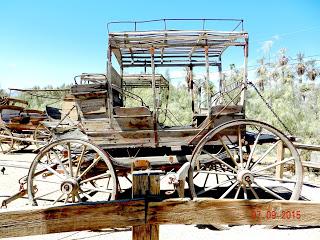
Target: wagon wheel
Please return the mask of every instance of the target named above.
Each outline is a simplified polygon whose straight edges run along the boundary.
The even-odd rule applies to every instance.
[[[12,151],[20,151],[25,149],[30,146],[31,143],[28,141],[26,141],[15,139],[13,141],[13,147]],[[19,133],[13,130],[12,132],[12,136],[15,137],[22,138]]]
[[[6,137],[0,137],[0,152],[4,154],[10,152],[13,148],[14,144],[14,140],[12,138],[12,134],[10,130],[4,126],[0,126],[0,134],[3,135],[8,136]]]
[[[303,179],[301,162],[298,154],[295,148],[289,139],[279,131],[271,126],[262,122],[251,120],[234,120],[221,125],[211,130],[198,144],[193,152],[189,174],[189,188],[193,197],[202,196],[208,196],[216,198],[249,199],[256,199],[271,198],[285,200],[295,200],[299,199]],[[279,158],[279,150],[281,145],[285,147],[284,153]],[[277,175],[281,167],[284,170],[283,175],[280,179]]]
[[[84,140],[72,139],[63,139],[51,143],[43,148],[35,158],[32,163],[28,174],[27,189],[30,202],[34,205],[50,205],[89,201],[93,201],[114,200],[117,192],[117,180],[114,169],[110,160],[110,156],[100,148]]]
[[[33,139],[37,141],[43,141],[47,144],[50,143],[51,140],[53,136],[52,133],[44,124],[40,123],[36,128],[33,134]],[[46,144],[44,144],[44,143],[35,142],[36,147],[39,148]]]

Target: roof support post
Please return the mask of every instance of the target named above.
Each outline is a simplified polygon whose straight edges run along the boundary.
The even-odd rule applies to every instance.
[[[113,117],[113,100],[112,83],[112,52],[111,47],[109,44],[108,51],[108,61],[107,68],[108,66],[107,73],[108,78],[107,81],[108,96],[107,101],[108,111],[110,126],[112,129],[113,125],[112,121]]]
[[[245,106],[246,91],[247,85],[247,80],[248,62],[248,36],[247,33],[245,37],[244,54],[244,59],[243,76],[243,80],[242,82],[244,89],[241,94],[240,103],[243,106]]]
[[[152,77],[152,82],[153,100],[153,118],[154,134],[154,138],[155,146],[159,145],[158,144],[158,140],[157,123],[157,116],[158,104],[157,97],[158,99],[156,88],[155,70],[154,57],[154,51],[155,51],[153,47],[150,48],[151,59]]]
[[[208,116],[210,115],[210,110],[211,106],[210,101],[210,84],[209,86],[210,81],[209,76],[210,78],[209,74],[210,76],[209,67],[209,57],[208,53],[209,49],[208,46],[205,46],[205,59],[206,75],[206,84],[207,100]]]
[[[218,65],[219,79],[219,89],[220,93],[222,93],[224,89],[223,88],[223,79],[222,68],[221,61],[221,57],[220,55],[219,60],[220,64]],[[220,104],[223,98],[221,96],[219,99]]]

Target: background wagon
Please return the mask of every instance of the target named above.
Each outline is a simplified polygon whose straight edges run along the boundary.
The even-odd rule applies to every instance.
[[[44,129],[40,126],[40,122],[45,120],[47,117],[44,111],[33,109],[28,109],[28,102],[20,99],[12,98],[4,98],[1,100],[0,111],[0,152],[5,153],[15,150],[20,150],[29,146],[33,141],[33,136],[35,131],[41,131]]]

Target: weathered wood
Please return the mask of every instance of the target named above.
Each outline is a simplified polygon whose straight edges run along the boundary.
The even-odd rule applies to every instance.
[[[200,198],[195,200],[185,199],[172,199],[160,202],[147,202],[144,200],[132,200],[77,204],[65,206],[53,207],[35,207],[31,209],[14,211],[0,210],[0,238],[52,233],[85,230],[93,230],[105,228],[109,228],[144,225],[145,223],[150,224],[232,224],[291,225],[296,225],[319,226],[320,212],[320,202],[294,201],[268,200],[238,200],[228,199],[220,200],[209,198]]]
[[[297,143],[293,143],[293,144],[297,149],[301,149],[313,151],[320,151],[320,145],[305,144]]]
[[[160,202],[150,202],[148,206],[148,211],[147,222],[153,224],[236,224],[234,225],[243,224],[248,225],[252,224],[271,225],[298,225],[319,226],[320,212],[319,210],[320,202],[292,201],[270,200],[236,200],[226,199],[220,200],[209,198],[200,198],[195,200],[181,199],[172,199]]]
[[[142,171],[132,171],[132,198],[139,197],[152,197],[160,195],[160,171],[148,170]],[[155,224],[145,224],[140,226],[132,226],[132,240],[159,240],[159,225]],[[133,167],[134,169],[134,164]]]
[[[85,99],[78,101],[77,102],[77,103],[79,106],[83,115],[93,114],[106,113],[107,109],[106,105],[105,98],[98,98],[94,99]]]
[[[73,231],[86,230],[93,229],[91,230],[113,227],[120,227],[141,225],[145,223],[145,200],[129,200],[127,201],[114,201],[89,204],[90,203],[63,206],[57,207],[50,207],[44,208],[36,207],[28,210],[12,211],[0,211],[0,238],[43,234]]]
[[[129,107],[131,108],[125,107],[115,107],[114,110],[116,116],[124,116],[128,117],[128,116],[147,115],[151,116],[151,112],[150,112],[149,108],[145,107],[141,106],[143,107]]]
[[[282,161],[284,158],[284,148],[282,140],[277,146],[277,161]],[[284,164],[279,164],[281,165],[276,166],[276,178],[282,179],[283,177],[284,168]]]

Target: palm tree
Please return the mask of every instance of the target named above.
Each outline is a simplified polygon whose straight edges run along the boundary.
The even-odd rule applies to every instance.
[[[309,80],[313,81],[317,78],[319,74],[319,70],[315,67],[315,62],[317,61],[313,60],[311,60],[307,62],[308,68],[307,72],[307,76],[309,79]]]
[[[306,70],[306,67],[304,61],[304,54],[302,53],[298,53],[297,56],[298,64],[296,66],[296,71],[299,77],[299,83],[302,83],[302,77],[304,74]]]
[[[265,85],[265,83],[267,79],[267,70],[264,60],[266,59],[262,58],[258,60],[258,63],[261,65],[257,68],[256,73],[256,74],[258,78],[258,86],[261,91],[264,91]]]

